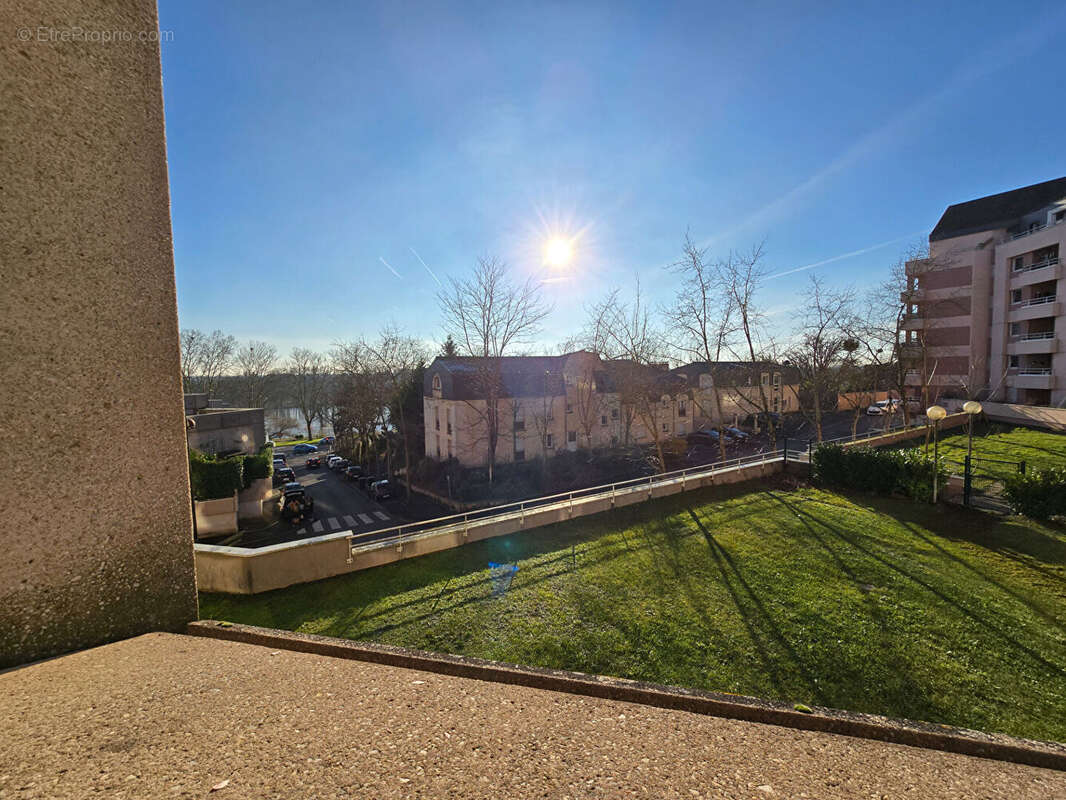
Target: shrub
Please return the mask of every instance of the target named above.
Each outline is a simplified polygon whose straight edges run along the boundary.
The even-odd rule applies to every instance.
[[[868,447],[847,448],[836,444],[821,444],[815,448],[811,458],[815,480],[825,485],[857,490],[871,491],[880,494],[900,493],[922,501],[931,501],[934,470],[934,460],[915,450],[880,450]],[[946,482],[946,471],[940,466],[940,482]]]
[[[232,496],[234,492],[243,488],[243,476],[244,458],[239,456],[218,460],[213,456],[194,450],[189,450],[190,481],[193,498],[197,500],[206,500],[223,498]]]
[[[242,488],[248,488],[252,481],[265,478],[270,478],[273,474],[273,447],[266,446],[254,455],[246,455],[241,458],[243,465],[243,479]]]
[[[1053,516],[1066,515],[1066,468],[1050,468],[1009,476],[1004,482],[1005,487],[1004,494],[1013,512],[1038,520],[1047,520]]]

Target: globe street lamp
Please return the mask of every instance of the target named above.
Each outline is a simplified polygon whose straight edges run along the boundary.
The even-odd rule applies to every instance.
[[[962,410],[969,416],[968,425],[968,447],[965,462],[964,485],[964,504],[969,505],[972,483],[971,471],[972,457],[972,448],[973,432],[975,417],[982,412],[982,406],[977,400],[970,400],[963,404]]]
[[[947,416],[947,411],[942,406],[934,405],[926,409],[926,417],[934,422],[934,466],[933,489],[933,503],[937,503],[938,493],[938,480],[939,468],[938,445],[938,432],[939,422]]]

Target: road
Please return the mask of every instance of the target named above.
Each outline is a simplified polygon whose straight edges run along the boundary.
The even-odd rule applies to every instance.
[[[405,522],[381,504],[370,499],[356,484],[329,470],[325,464],[329,453],[321,450],[322,466],[310,469],[306,467],[307,454],[292,455],[291,448],[281,447],[275,452],[285,455],[288,465],[293,468],[297,478],[314,500],[314,518],[310,524],[297,528],[284,521],[279,521],[264,529],[243,533],[236,546],[258,547],[348,530],[354,533],[364,533],[391,527]]]

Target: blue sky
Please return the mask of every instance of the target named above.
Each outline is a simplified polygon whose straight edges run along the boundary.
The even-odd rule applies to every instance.
[[[763,240],[772,273],[820,264],[768,281],[762,303],[782,330],[792,324],[808,274],[860,289],[878,282],[906,247],[926,236],[947,204],[1066,175],[1061,132],[1066,124],[1058,51],[1066,29],[1066,10],[1061,3],[807,3],[558,3],[291,3],[160,0],[160,28],[174,33],[161,47],[180,319],[183,325],[271,341],[284,353],[295,345],[327,349],[332,341],[372,334],[389,320],[428,340],[441,339],[435,280],[464,274],[481,255],[499,255],[521,276],[556,277],[543,287],[557,307],[542,338],[547,345],[580,328],[585,304],[638,276],[654,300],[668,300],[674,283],[663,267],[678,257],[685,229],[717,255]],[[544,267],[542,245],[552,235],[577,237],[576,259],[561,275]]]

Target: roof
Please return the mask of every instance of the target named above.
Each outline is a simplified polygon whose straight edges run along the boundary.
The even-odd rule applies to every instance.
[[[432,396],[432,383],[434,375],[441,375],[443,396],[449,399],[474,400],[485,397],[481,385],[487,375],[492,375],[492,365],[498,364],[502,390],[499,396],[506,397],[559,396],[564,393],[562,368],[567,356],[558,356],[517,356],[497,358],[463,357],[439,357],[426,369],[424,381],[424,396]]]
[[[724,385],[735,385],[739,381],[744,380],[750,375],[763,372],[778,372],[782,374],[782,379],[785,384],[799,383],[799,377],[795,367],[770,361],[761,361],[753,363],[744,361],[720,361],[713,363],[715,372],[720,376],[720,382]],[[712,362],[694,362],[676,368],[671,372],[686,376],[690,386],[698,385],[699,374],[710,374]]]
[[[1065,177],[949,206],[929,236],[931,242],[984,231],[1008,227],[1022,217],[1066,198],[1066,177]]]

